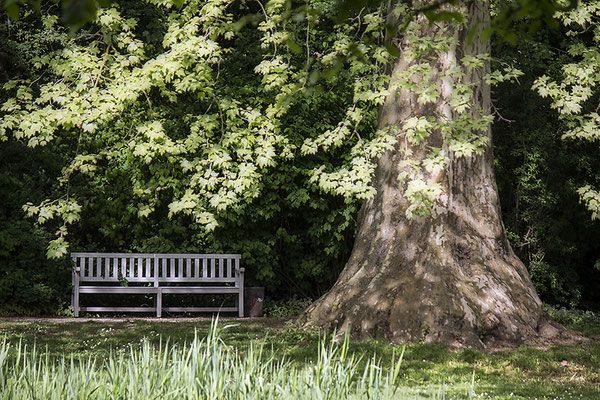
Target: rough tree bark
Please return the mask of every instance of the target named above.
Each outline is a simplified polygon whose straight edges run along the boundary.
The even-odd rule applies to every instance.
[[[452,346],[481,348],[492,343],[501,345],[552,339],[562,335],[573,337],[572,333],[551,321],[544,311],[524,265],[515,255],[507,239],[502,221],[493,168],[491,130],[483,132],[489,139],[483,154],[470,157],[456,157],[449,151],[444,172],[426,175],[427,181],[441,183],[443,191],[431,216],[408,219],[405,214],[410,202],[402,195],[405,188],[398,178],[402,170],[403,151],[410,147],[401,131],[394,150],[380,156],[374,179],[375,197],[364,204],[359,215],[359,227],[351,256],[333,288],[309,307],[298,321],[305,327],[335,327],[340,334],[349,329],[355,337],[378,336],[396,342],[424,340],[446,342]],[[456,118],[448,103],[454,83],[446,73],[466,55],[489,54],[489,44],[481,40],[481,28],[489,25],[489,7],[486,1],[475,0],[463,7],[470,20],[465,26],[433,25],[421,20],[421,34],[433,37],[440,35],[454,35],[457,44],[439,56],[433,63],[439,77],[440,98],[435,105],[419,105],[416,92],[404,89],[389,95],[380,111],[379,127],[394,125],[401,127],[407,117],[439,115]],[[482,77],[489,72],[489,65],[465,74],[463,80],[474,84],[473,100],[483,111],[490,108],[490,89]],[[392,82],[414,62],[402,54],[411,43],[398,37],[401,55],[391,70]],[[448,149],[442,133],[437,130],[428,139],[428,144]],[[412,148],[411,160],[420,161],[426,156],[426,146]],[[471,29],[480,29],[471,41],[467,37]]]

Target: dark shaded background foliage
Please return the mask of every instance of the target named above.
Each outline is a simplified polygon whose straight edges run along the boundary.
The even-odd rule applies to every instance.
[[[81,221],[70,234],[72,249],[93,251],[188,252],[241,252],[247,273],[247,285],[263,285],[272,299],[317,297],[331,285],[341,270],[351,250],[359,202],[322,194],[306,185],[306,171],[317,165],[333,163],[344,153],[342,148],[338,153],[300,158],[264,178],[262,195],[250,207],[224,218],[216,231],[208,233],[183,214],[168,219],[168,192],[149,218],[138,218],[136,209],[131,209],[131,179],[145,179],[153,173],[151,165],[141,177],[139,166],[129,169],[127,165],[106,169],[106,174],[91,181],[75,177],[71,185],[78,188],[80,198],[87,198]],[[541,74],[555,74],[566,56],[563,51],[567,40],[560,30],[544,28],[532,35],[521,33],[514,46],[498,40],[493,47],[497,65],[512,64],[524,72],[519,84],[506,83],[494,88],[494,103],[501,115],[493,126],[497,176],[505,224],[516,252],[526,264],[543,300],[552,304],[584,307],[597,310],[600,306],[600,297],[595,289],[600,280],[600,273],[594,265],[600,265],[599,224],[591,220],[574,191],[585,182],[599,181],[600,162],[594,145],[561,141],[561,126],[548,104],[530,89],[532,81]],[[21,207],[27,201],[35,202],[51,196],[65,159],[73,156],[77,141],[63,139],[43,148],[32,149],[13,139],[0,143],[0,315],[55,314],[69,305],[70,267],[68,260],[47,260],[44,249],[50,234],[27,219]],[[16,76],[28,76],[31,58],[63,43],[67,35],[44,29],[34,12],[16,21],[0,20],[0,84]],[[285,122],[301,144],[302,138],[336,125],[351,94],[343,70],[341,76],[323,91],[300,101]],[[261,56],[255,30],[248,26],[233,44],[235,49],[223,65],[223,90],[238,90],[251,95],[260,78],[252,71]],[[164,16],[132,6],[124,9],[142,20],[144,30]],[[182,110],[173,109],[170,120],[172,130],[180,129],[178,119]],[[146,39],[160,50],[160,36],[150,33]],[[191,101],[177,106],[194,108]],[[372,114],[371,128],[376,124],[376,115]]]
[[[499,41],[493,46],[494,57],[501,63],[509,63],[524,72],[519,84],[505,83],[494,89],[493,98],[499,114],[493,127],[496,175],[501,199],[504,223],[515,251],[528,268],[537,290],[544,302],[564,306],[574,306],[597,310],[600,305],[597,289],[600,278],[599,270],[600,246],[596,239],[600,233],[600,223],[590,220],[590,214],[580,202],[576,190],[585,184],[598,183],[600,160],[597,156],[597,146],[587,142],[560,139],[565,129],[557,118],[556,112],[550,109],[549,102],[530,89],[535,79],[540,75],[557,76],[562,65],[570,60],[565,50],[569,40],[562,29],[544,28],[532,34],[521,33],[514,45]]]

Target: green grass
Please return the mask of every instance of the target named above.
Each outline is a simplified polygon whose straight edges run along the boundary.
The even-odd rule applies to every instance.
[[[396,383],[400,388],[394,398],[478,398],[513,399],[600,399],[600,343],[593,343],[583,346],[554,346],[547,348],[522,347],[517,349],[488,352],[469,350],[452,350],[441,344],[393,346],[379,340],[368,340],[360,343],[348,342],[348,358],[354,357],[357,365],[345,367],[354,369],[355,380],[359,380],[363,373],[374,365],[381,367],[381,379],[389,373],[395,358],[404,350],[404,357],[399,369]],[[123,319],[67,320],[62,322],[49,320],[0,320],[0,334],[12,347],[6,357],[14,359],[20,342],[22,349],[35,347],[38,354],[55,363],[63,357],[95,361],[96,368],[111,359],[131,359],[135,354],[173,347],[180,349],[193,343],[195,333],[200,338],[206,337],[210,329],[210,320],[179,320],[175,322],[127,318]],[[288,327],[282,319],[255,319],[251,320],[222,320],[219,324],[222,349],[245,358],[262,348],[263,362],[274,364],[284,362],[286,371],[298,371],[318,365],[324,338],[317,332],[305,332]],[[598,331],[586,325],[586,332],[592,336],[598,336]],[[334,347],[333,353],[341,351],[338,347]],[[278,375],[273,375],[268,379],[275,379]]]

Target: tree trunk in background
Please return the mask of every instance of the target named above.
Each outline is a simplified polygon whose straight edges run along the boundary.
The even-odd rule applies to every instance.
[[[490,139],[483,154],[470,157],[456,157],[448,150],[445,170],[440,173],[426,175],[427,181],[441,183],[443,190],[432,216],[407,219],[405,212],[410,204],[403,194],[406,187],[399,180],[403,150],[409,147],[401,131],[394,150],[383,155],[379,160],[374,179],[375,197],[364,204],[360,213],[356,241],[350,258],[333,288],[309,307],[299,320],[304,327],[335,327],[340,334],[349,329],[355,337],[382,337],[395,342],[424,340],[446,342],[452,346],[482,347],[488,344],[514,344],[552,339],[560,335],[574,336],[570,332],[549,320],[536,293],[524,264],[516,257],[507,239],[502,221],[493,167],[491,131],[483,132]],[[480,34],[482,28],[489,25],[489,7],[486,1],[474,1],[464,8],[471,21],[463,27],[432,24],[420,20],[421,33],[430,37],[453,34],[458,44],[437,58],[433,65],[439,76],[440,99],[434,104],[420,105],[413,91],[404,90],[389,95],[380,111],[380,128],[392,125],[401,126],[408,117],[440,115],[455,118],[448,104],[454,83],[444,73],[460,62],[463,56],[489,53],[489,44],[483,41]],[[490,89],[483,79],[483,75],[489,73],[489,64],[482,68],[468,72],[462,81],[475,83],[473,101],[484,111],[490,110]],[[391,71],[392,81],[415,61],[404,57],[401,51],[412,44],[405,41],[399,43],[401,54]],[[428,144],[449,149],[440,132],[433,132],[428,139]],[[412,148],[411,160],[422,161],[426,154],[425,146]],[[478,32],[471,41],[466,38],[473,26]]]

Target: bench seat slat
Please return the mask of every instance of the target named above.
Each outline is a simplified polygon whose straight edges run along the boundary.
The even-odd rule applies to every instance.
[[[156,308],[152,307],[80,307],[80,311],[97,312],[156,312]]]
[[[238,293],[239,289],[232,286],[220,287],[214,287],[204,286],[200,287],[188,286],[182,287],[161,287],[162,294],[174,294],[178,293],[180,294],[184,293],[197,294],[215,294]]]
[[[163,307],[163,310],[169,312],[237,312],[239,308],[235,307]]]
[[[117,277],[111,277],[107,278],[101,277],[80,277],[80,282],[105,282],[110,283],[121,282]],[[150,283],[155,281],[151,276],[150,278],[142,277],[141,278],[137,277],[130,278],[129,276],[124,278],[129,282],[133,282],[140,283],[138,282]],[[185,279],[181,282],[186,282],[190,281]],[[171,282],[168,277],[166,282]],[[232,279],[228,281],[233,281]],[[179,278],[175,278],[176,280]]]
[[[158,292],[158,288],[154,287],[125,287],[103,286],[81,286],[79,292],[82,293],[95,293],[99,294],[106,293],[134,294],[152,294]]]
[[[160,278],[159,281],[160,284],[165,283],[223,283],[232,283],[236,282],[235,278],[196,278],[188,279],[184,277],[182,278],[178,277],[172,278]]]

